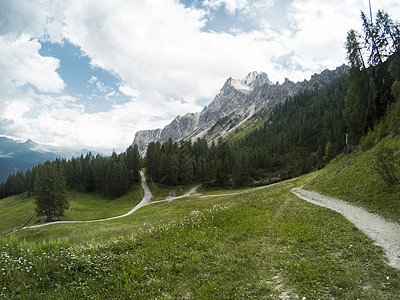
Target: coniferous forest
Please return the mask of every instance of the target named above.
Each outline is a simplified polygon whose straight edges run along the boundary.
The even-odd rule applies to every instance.
[[[61,177],[60,186],[64,185],[68,188],[88,192],[98,192],[110,199],[116,198],[124,194],[136,183],[140,182],[139,171],[141,167],[141,158],[137,146],[129,146],[126,151],[120,154],[112,153],[111,157],[104,157],[99,155],[93,156],[90,152],[84,156],[73,158],[68,160],[61,158],[54,161],[39,165],[29,170],[24,174],[21,172],[9,175],[6,182],[0,184],[0,198],[22,193],[35,194],[40,188],[40,182],[45,182],[45,176],[48,175],[48,181],[53,175],[41,171],[50,164],[50,172],[57,168],[57,177]]]

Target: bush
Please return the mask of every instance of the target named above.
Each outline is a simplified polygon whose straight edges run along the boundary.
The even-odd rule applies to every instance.
[[[400,175],[400,152],[396,149],[383,145],[378,150],[375,156],[373,167],[375,171],[379,174],[380,178],[390,185],[397,184],[399,183]]]

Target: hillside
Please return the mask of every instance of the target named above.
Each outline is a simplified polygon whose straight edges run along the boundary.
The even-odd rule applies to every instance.
[[[286,98],[307,90],[318,90],[328,85],[334,80],[345,75],[348,71],[348,67],[344,66],[337,67],[335,71],[326,70],[319,74],[314,74],[311,79],[295,83],[287,79],[281,84],[278,83],[274,84],[270,81],[266,73],[250,72],[244,79],[238,79],[228,78],[220,91],[215,97],[212,102],[208,105],[199,113],[189,113],[183,116],[178,116],[169,124],[162,129],[138,131],[135,135],[133,143],[138,145],[139,149],[142,153],[146,150],[148,144],[152,141],[166,142],[170,138],[175,142],[183,139],[195,141],[199,138],[205,138],[210,142],[226,137],[239,128],[248,120],[261,110],[269,110],[286,99]]]
[[[346,72],[320,88],[302,91],[271,108],[262,108],[228,136],[210,144],[206,137],[197,140],[192,143],[190,138],[176,143],[171,139],[164,143],[150,142],[147,150],[145,162],[149,178],[160,184],[172,186],[181,183],[201,183],[207,186],[231,187],[236,186],[262,185],[298,176],[324,166],[328,161],[343,151],[345,144],[346,121],[343,112],[345,108],[345,97],[349,85]],[[223,121],[219,120],[214,126],[216,128]]]
[[[396,149],[395,155],[398,156],[400,147],[400,136],[396,136],[366,151],[361,151],[347,155],[341,155],[335,159],[324,169],[319,172],[314,174],[312,179],[306,186],[307,189],[316,189],[328,195],[334,196],[358,205],[365,207],[370,211],[381,215],[392,220],[400,223],[400,183],[390,184],[383,179],[376,167],[379,154],[385,147],[392,149]],[[395,163],[397,167],[396,176],[400,175],[397,161]]]

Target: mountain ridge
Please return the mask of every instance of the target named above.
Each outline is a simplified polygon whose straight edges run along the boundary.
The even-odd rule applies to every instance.
[[[39,144],[29,139],[25,141],[18,141],[5,136],[0,136],[0,183],[6,180],[8,175],[20,171],[25,171],[33,166],[44,162],[48,160],[51,161],[59,157],[70,158],[90,151],[86,149],[82,149],[78,151],[71,149]]]
[[[342,74],[348,72],[349,66],[343,65],[333,70],[325,70],[318,74],[317,73],[311,76],[310,80],[306,80],[295,83],[286,78],[282,84],[277,83],[273,84],[269,79],[267,73],[254,71],[250,73],[242,79],[236,79],[229,77],[225,82],[220,91],[209,105],[205,106],[200,113],[188,113],[183,116],[178,115],[174,120],[163,128],[151,130],[143,130],[136,132],[134,139],[132,144],[137,144],[141,153],[144,153],[149,143],[153,141],[165,142],[170,138],[174,141],[178,141],[184,139],[190,139],[194,141],[198,138],[206,137],[208,141],[216,140],[220,137],[225,137],[239,127],[256,113],[262,109],[270,110],[277,104],[294,95],[302,91],[309,89],[313,90],[321,88]]]

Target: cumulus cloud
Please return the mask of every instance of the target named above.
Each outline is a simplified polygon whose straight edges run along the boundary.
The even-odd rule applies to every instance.
[[[345,52],[343,47],[347,30],[360,27],[360,10],[366,11],[365,1],[349,0],[338,2],[328,2],[320,0],[292,0],[282,5],[280,1],[230,0],[205,0],[202,7],[187,7],[174,0],[130,1],[126,0],[68,1],[38,1],[17,0],[1,2],[0,10],[0,66],[2,73],[0,80],[0,133],[51,144],[102,149],[124,149],[132,140],[137,130],[160,127],[166,124],[177,115],[202,110],[196,103],[200,99],[211,99],[222,86],[227,77],[242,78],[252,70],[265,71],[273,81],[281,81],[286,77],[295,81],[304,79],[326,68],[333,68],[345,62]],[[98,113],[87,113],[82,101],[65,93],[65,84],[57,72],[60,62],[57,58],[40,56],[39,51],[42,41],[61,42],[66,39],[80,48],[89,58],[92,66],[106,70],[120,78],[118,89],[112,90],[94,76],[87,83],[110,99],[118,92],[130,97],[130,101],[120,105],[110,101],[110,111]],[[250,18],[259,25],[253,29],[218,32],[204,29],[210,19],[210,10],[217,10],[223,7],[230,17]],[[379,4],[395,19],[399,19],[400,5],[397,1],[383,0]],[[280,28],[273,26],[270,16],[276,12],[290,23]]]
[[[166,0],[161,3],[157,1],[148,1],[139,4],[135,2],[117,1],[111,4],[105,0],[102,6],[97,2],[84,2],[72,7],[66,12],[69,36],[68,37],[74,44],[80,45],[83,51],[90,57],[93,64],[104,69],[117,73],[123,81],[134,85],[139,92],[155,91],[165,95],[173,95],[194,103],[196,99],[214,96],[228,76],[244,76],[251,70],[268,70],[268,59],[280,50],[269,46],[266,41],[268,37],[262,32],[254,32],[238,34],[207,32],[202,31],[205,21],[205,11],[184,7],[171,0]]]
[[[10,35],[0,36],[0,65],[2,72],[0,79],[1,93],[13,91],[14,88],[18,88],[28,84],[35,86],[39,90],[45,92],[60,92],[64,87],[64,82],[56,71],[59,65],[59,60],[51,57],[43,57],[38,52],[42,45],[36,40],[31,40],[28,35],[24,34],[18,37]]]
[[[231,14],[236,14],[234,13],[238,10],[242,10],[248,8],[249,4],[247,0],[208,0],[204,1],[203,5],[207,7],[207,6],[213,9],[216,9],[222,6],[224,6],[227,11]]]
[[[70,1],[40,1],[18,0],[5,0],[1,2],[0,11],[0,34],[2,35],[10,33],[18,36],[24,34],[26,34],[34,38],[46,39],[55,42],[61,41],[65,32],[63,11],[70,5]]]

